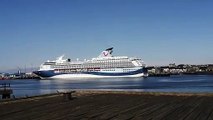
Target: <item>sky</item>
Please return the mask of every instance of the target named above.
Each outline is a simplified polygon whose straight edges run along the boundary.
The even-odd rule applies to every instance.
[[[13,69],[28,67],[37,67],[47,60],[53,60],[64,53],[69,58],[74,59],[78,58],[81,60],[96,57],[105,49],[110,47],[114,47],[114,56],[125,56],[142,58],[147,65],[168,65],[169,63],[184,64],[208,64],[213,63],[213,5],[212,0],[0,0],[0,72]]]

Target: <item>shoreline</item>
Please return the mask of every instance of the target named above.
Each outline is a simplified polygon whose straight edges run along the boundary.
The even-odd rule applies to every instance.
[[[193,76],[202,75],[207,75],[212,76],[213,74],[213,72],[197,72],[193,73],[189,72],[187,73],[174,74],[172,73],[158,73],[160,74],[153,73],[155,74],[152,73],[147,76],[148,77],[166,77],[175,76],[179,76],[186,75],[184,76],[191,75],[195,75]],[[39,77],[30,77],[16,78],[8,78],[0,77],[0,80],[41,80],[41,78]]]
[[[160,96],[172,96],[176,97],[180,96],[185,97],[193,96],[202,97],[213,97],[213,93],[200,93],[182,92],[154,92],[136,91],[122,91],[104,90],[89,90],[87,89],[83,90],[79,90],[71,89],[76,92],[72,94],[76,97],[88,96],[97,95],[118,95],[116,94],[125,95],[138,95],[143,96],[143,95]],[[22,100],[32,99],[36,98],[37,99],[44,99],[49,97],[62,96],[64,92],[71,91],[71,90],[67,90],[65,91],[64,91],[53,93],[37,95],[27,96],[14,98],[6,99],[0,99],[0,103],[2,102],[6,102]]]
[[[96,95],[105,94],[109,94],[113,95],[114,94],[133,95],[145,95],[162,96],[209,96],[209,97],[213,96],[213,92],[157,92],[145,91],[123,90],[116,90],[98,89],[68,89],[66,90],[58,90],[60,91],[61,91],[60,94],[57,89],[56,91],[56,92],[48,93],[32,95],[27,94],[24,96],[16,96],[13,94],[12,93],[9,99],[4,99],[0,98],[0,102],[5,101],[14,101],[24,99],[36,98],[40,98],[44,97],[44,98],[49,96],[53,96],[62,95],[63,92],[70,91],[75,91],[74,96],[81,96]],[[1,94],[0,96],[1,98]]]

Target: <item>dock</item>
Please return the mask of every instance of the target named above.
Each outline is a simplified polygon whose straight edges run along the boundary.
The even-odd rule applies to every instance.
[[[71,120],[87,119],[108,120],[152,120],[194,120],[213,120],[213,94],[196,94],[168,93],[157,93],[135,92],[122,92],[100,91],[77,91],[73,94],[74,98],[70,100],[64,99],[63,94],[54,94],[34,97],[30,97],[25,99],[9,100],[5,100],[0,102],[0,119],[3,120],[43,120]]]

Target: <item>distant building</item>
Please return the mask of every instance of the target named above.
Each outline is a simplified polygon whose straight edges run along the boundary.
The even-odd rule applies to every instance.
[[[175,68],[176,66],[176,64],[174,63],[172,63],[168,65],[170,66],[168,67],[173,68],[171,67]]]

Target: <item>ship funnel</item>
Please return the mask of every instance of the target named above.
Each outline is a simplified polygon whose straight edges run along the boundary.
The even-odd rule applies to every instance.
[[[109,52],[111,55],[113,51],[113,47],[107,49],[104,51],[109,51]]]
[[[109,48],[104,51],[102,51],[102,53],[98,56],[101,57],[112,57],[113,47],[112,47],[110,48]]]

